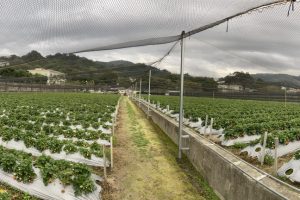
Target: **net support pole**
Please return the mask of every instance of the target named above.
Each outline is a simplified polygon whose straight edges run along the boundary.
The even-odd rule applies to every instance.
[[[142,83],[142,79],[140,79],[140,83],[139,94],[139,108],[141,105],[141,91]]]
[[[285,87],[285,108],[287,104],[287,89]]]
[[[178,143],[178,159],[181,159],[182,157],[182,138],[183,120],[183,98],[184,80],[184,37],[185,33],[186,32],[182,31],[181,44],[181,55],[180,72],[180,102],[179,119],[179,126]]]
[[[151,88],[151,68],[149,71],[149,81],[148,88],[149,86],[148,91],[148,110],[147,108],[148,112],[148,119],[150,115],[150,102]]]

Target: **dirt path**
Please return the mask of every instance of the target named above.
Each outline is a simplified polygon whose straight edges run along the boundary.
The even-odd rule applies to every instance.
[[[120,107],[120,112],[116,134],[116,147],[114,148],[115,164],[113,171],[108,180],[111,189],[104,191],[103,199],[146,200],[186,200],[217,199],[216,196],[186,159],[179,164],[176,160],[177,147],[167,138],[164,133],[151,122],[146,117],[129,99],[125,97],[121,100]]]

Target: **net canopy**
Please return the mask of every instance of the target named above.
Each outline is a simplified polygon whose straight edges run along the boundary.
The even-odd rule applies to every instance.
[[[43,0],[37,1],[2,0],[0,3],[1,16],[0,21],[0,37],[1,47],[0,54],[13,52],[22,53],[28,52],[28,50],[35,49],[44,53],[67,52],[74,52],[89,49],[109,49],[120,48],[130,46],[139,46],[147,44],[154,44],[165,43],[177,40],[180,36],[181,31],[185,30],[187,32],[233,15],[264,4],[279,2],[272,0],[211,0],[207,1],[201,0],[188,0],[184,1],[178,0],[147,0],[143,1],[135,0],[116,0],[112,1],[94,0]],[[127,43],[131,41],[138,41],[133,43]],[[100,48],[107,46],[109,48]]]
[[[45,55],[58,53],[85,52],[78,55],[102,61],[121,60],[127,60],[135,62],[156,64],[158,67],[179,73],[180,49],[177,41],[181,38],[181,32],[185,30],[186,44],[186,72],[195,75],[220,77],[241,69],[254,73],[258,72],[297,73],[300,62],[297,55],[298,50],[300,27],[298,23],[300,18],[299,5],[297,1],[283,0],[189,0],[184,1],[174,0],[147,0],[143,1],[131,0],[116,0],[112,1],[94,0],[36,0],[32,1],[2,0],[0,4],[1,17],[0,22],[0,56],[13,54],[22,55],[32,50],[36,50]],[[160,59],[167,54],[164,60]]]

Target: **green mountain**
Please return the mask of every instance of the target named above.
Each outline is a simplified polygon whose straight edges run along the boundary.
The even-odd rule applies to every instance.
[[[173,74],[166,70],[161,70],[157,68],[140,63],[136,63],[120,60],[109,62],[102,62],[89,60],[89,59],[72,54],[62,54],[58,53],[54,55],[50,55],[43,57],[38,51],[33,51],[21,57],[14,55],[7,57],[0,57],[0,60],[11,62],[9,68],[19,72],[21,71],[25,72],[29,69],[40,68],[50,69],[62,72],[66,74],[67,82],[79,84],[92,84],[96,85],[114,87],[118,86],[123,87],[128,87],[133,84],[133,81],[137,81],[142,77],[144,90],[147,90],[148,78],[148,72],[151,68],[152,74],[152,90],[159,92],[157,93],[164,92],[167,90],[178,90],[180,78],[178,74]],[[213,78],[201,77],[195,77],[185,74],[185,80],[186,92],[194,93],[206,90],[216,90],[217,84]],[[14,81],[20,78],[14,75],[15,71],[10,73],[5,73],[0,79],[9,78]],[[30,82],[34,82],[35,78],[30,77]],[[1,71],[6,70],[0,68],[0,75],[1,75]],[[23,76],[22,82],[26,82],[24,78]]]
[[[251,74],[253,75],[250,75],[256,79],[260,79],[264,81],[264,82],[271,83],[274,85],[289,87],[294,88],[300,88],[300,76],[294,76],[286,74],[276,74],[262,73],[260,74]]]

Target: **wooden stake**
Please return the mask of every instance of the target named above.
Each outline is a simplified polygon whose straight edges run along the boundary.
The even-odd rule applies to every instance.
[[[106,181],[107,177],[106,163],[105,147],[105,145],[103,145],[103,157],[104,171],[104,178]]]
[[[113,167],[113,137],[110,137],[110,146],[111,160],[110,158],[111,170]]]

